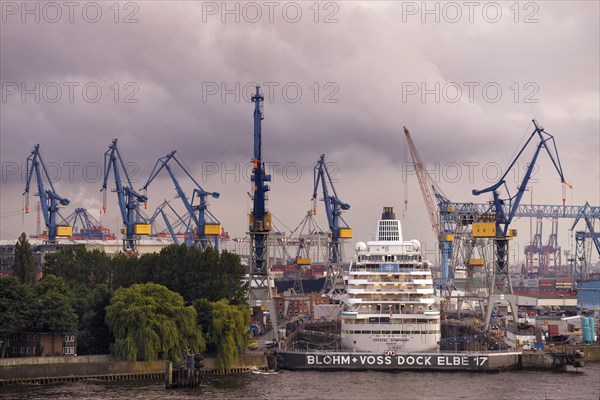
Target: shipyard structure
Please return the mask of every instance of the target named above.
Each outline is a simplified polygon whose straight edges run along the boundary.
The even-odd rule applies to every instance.
[[[592,263],[592,254],[600,256],[600,205],[567,205],[565,194],[560,205],[527,204],[523,199],[539,157],[548,157],[564,190],[569,187],[553,137],[536,120],[531,121],[532,132],[498,181],[487,188],[473,190],[472,196],[489,195],[491,202],[460,202],[449,199],[428,173],[407,128],[404,132],[432,231],[438,240],[440,260],[436,266],[424,259],[419,241],[405,240],[392,207],[386,207],[377,227],[374,240],[356,243],[354,257],[343,255],[344,246],[354,235],[344,217],[350,214],[350,206],[336,190],[324,154],[319,154],[313,172],[312,207],[298,211],[304,216],[296,228],[286,233],[277,228],[276,218],[267,207],[271,178],[266,172],[263,145],[264,98],[258,86],[252,98],[253,110],[252,171],[249,194],[252,204],[245,237],[231,238],[211,210],[218,207],[219,192],[204,190],[174,150],[159,158],[143,187],[134,189],[117,139],[112,140],[104,154],[104,174],[100,190],[104,195],[101,214],[108,208],[108,192],[114,192],[122,228],[112,232],[81,207],[65,218],[60,212],[72,204],[55,190],[42,157],[40,145],[36,145],[27,158],[23,213],[30,213],[29,193],[40,198],[35,207],[38,220],[37,234],[30,236],[38,279],[42,276],[45,255],[74,245],[132,257],[158,251],[171,244],[228,250],[237,253],[247,269],[253,333],[258,336],[271,335],[270,347],[290,352],[330,351],[365,353],[357,358],[341,352],[335,360],[366,365],[434,365],[482,366],[485,361],[460,354],[465,351],[526,351],[566,344],[590,345],[596,341],[600,303],[600,268]],[[520,236],[513,222],[520,217],[535,220],[536,232],[525,247],[523,264],[511,265],[508,245]],[[169,177],[175,188],[175,201],[163,201],[151,215],[144,212],[156,177],[162,173]],[[0,274],[11,275],[15,257],[16,239],[0,241]],[[558,245],[558,220],[568,221],[574,236],[574,248],[566,251]],[[516,190],[507,187],[506,178],[515,165],[525,160],[527,169]],[[335,362],[316,353],[302,362],[318,365]],[[453,350],[457,355],[432,359],[431,352]],[[543,220],[553,221],[549,240],[543,237]],[[533,158],[524,160],[526,147],[533,147]],[[321,228],[316,216],[322,214],[326,222]],[[6,217],[15,217],[19,213],[9,212]]]

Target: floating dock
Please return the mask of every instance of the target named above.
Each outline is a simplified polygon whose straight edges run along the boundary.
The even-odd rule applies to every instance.
[[[277,362],[277,368],[289,370],[378,370],[393,371],[408,370],[501,372],[509,370],[536,369],[564,370],[569,365],[579,368],[584,366],[582,353],[565,354],[540,352],[534,353],[524,353],[520,351],[513,351],[461,352],[418,353],[410,354],[395,354],[391,352],[380,354],[336,351],[314,352],[284,351],[275,351],[274,355]]]
[[[464,370],[481,371],[498,371],[519,369],[521,356],[522,353],[517,351],[511,352],[452,353],[431,353],[397,354],[392,353],[380,354],[353,352],[306,352],[280,351],[276,353],[277,367],[281,369],[298,370],[428,370],[437,371],[441,370],[448,371]]]

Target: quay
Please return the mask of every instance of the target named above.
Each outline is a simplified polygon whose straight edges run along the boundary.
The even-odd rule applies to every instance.
[[[89,380],[117,381],[128,380],[150,380],[165,381],[167,376],[166,362],[162,360],[147,362],[131,362],[119,361],[108,355],[92,355],[88,356],[46,357],[24,358],[12,358],[0,360],[0,386],[16,384],[48,384]],[[229,369],[219,369],[216,362],[216,358],[208,356],[204,358],[202,368],[198,371],[198,375],[227,375],[248,372],[252,370],[268,370],[267,357],[263,354],[242,354],[239,358],[237,363]]]

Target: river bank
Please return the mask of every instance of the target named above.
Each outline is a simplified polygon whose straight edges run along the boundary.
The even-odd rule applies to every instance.
[[[165,361],[133,362],[118,361],[109,355],[94,355],[92,356],[45,357],[12,358],[0,360],[0,386],[21,383],[27,383],[42,384],[94,379],[101,380],[131,380],[164,379],[165,373]],[[203,361],[204,366],[201,370],[203,374],[225,374],[238,373],[255,369],[267,369],[267,362],[265,354],[242,354],[230,370],[222,370],[217,367],[216,357],[206,356]]]

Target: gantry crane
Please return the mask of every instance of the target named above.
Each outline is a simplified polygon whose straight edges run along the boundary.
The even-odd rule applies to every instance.
[[[342,201],[338,197],[325,161],[325,156],[323,153],[314,168],[314,187],[312,199],[313,203],[313,213],[316,214],[316,206],[317,196],[320,183],[322,189],[323,199],[330,232],[328,263],[327,275],[322,292],[335,291],[344,291],[342,276],[342,243],[341,239],[348,239],[352,238],[352,230],[348,226],[341,216],[343,211],[350,209],[350,205]]]
[[[148,197],[139,193],[134,190],[124,162],[117,147],[117,140],[115,137],[105,154],[104,165],[104,177],[101,191],[103,192],[103,210],[105,213],[107,208],[106,195],[107,185],[111,170],[113,171],[116,187],[114,191],[117,193],[119,207],[123,223],[125,227],[123,232],[125,236],[123,240],[123,251],[130,254],[137,252],[137,235],[150,235],[150,226],[141,215],[139,209],[139,203],[147,204]],[[126,186],[124,186],[121,177],[121,168],[126,180]]]
[[[166,200],[157,207],[153,215],[148,221],[152,225],[160,214],[161,215],[168,231],[175,245],[179,245],[180,243],[179,238],[176,232],[167,215],[164,210],[164,207],[167,206],[174,212],[182,226],[186,226],[186,224],[182,217],[172,208],[167,200]],[[184,237],[186,245],[190,246],[192,242],[191,235],[185,233]]]
[[[176,156],[176,151],[174,150],[165,156],[158,159],[147,181],[141,189],[146,191],[150,184],[162,170],[164,168],[168,173],[175,186],[177,195],[181,200],[191,220],[187,225],[187,230],[186,234],[193,236],[193,244],[203,249],[212,245],[218,249],[219,245],[219,236],[221,233],[221,227],[220,223],[208,209],[207,197],[219,198],[220,194],[217,192],[206,192],[182,164]],[[186,196],[169,163],[172,159],[196,186],[193,191],[191,200]],[[194,205],[196,197],[200,203]],[[214,238],[214,242],[209,241],[211,237]]]
[[[76,208],[75,211],[65,218],[65,221],[69,223],[73,231],[73,238],[92,240],[99,240],[114,239],[114,235],[110,233],[110,230],[102,226],[101,223],[92,216],[86,208]]]
[[[435,204],[440,204],[447,200],[428,173],[413,142],[408,129],[404,126],[404,131],[415,171],[426,207],[432,227],[438,241],[441,252],[441,278],[438,285],[442,292],[447,291],[446,295],[449,295],[452,289],[452,276],[449,265],[453,250],[453,243],[454,237],[451,231],[445,228],[443,222],[440,218],[438,208]]]
[[[565,179],[553,136],[545,131],[543,127],[533,120],[534,130],[508,167],[505,172],[497,183],[482,190],[473,190],[472,194],[476,196],[490,192],[493,194],[493,202],[489,210],[495,216],[493,221],[473,222],[473,237],[489,237],[494,239],[495,249],[495,262],[491,285],[489,293],[485,324],[488,325],[495,302],[502,300],[508,301],[512,310],[512,316],[516,319],[517,312],[516,297],[513,295],[508,266],[508,240],[517,235],[516,231],[509,228],[525,192],[540,152],[545,149],[559,175],[562,184],[571,187]],[[533,156],[527,167],[524,177],[515,194],[511,195],[505,179],[517,161],[529,144],[537,137],[539,141]],[[506,198],[502,199],[499,190],[502,186],[506,192]],[[548,142],[552,142],[552,151],[548,145]]]
[[[25,212],[29,213],[29,198],[30,186],[33,175],[35,172],[38,188],[38,192],[36,195],[40,197],[40,203],[46,226],[48,229],[48,241],[52,243],[56,242],[56,237],[71,237],[72,233],[72,229],[60,215],[59,210],[60,206],[66,206],[70,203],[69,199],[62,197],[56,193],[39,150],[40,145],[37,143],[27,159],[26,174],[26,186],[23,195],[25,195]],[[50,189],[45,189],[43,179],[47,180]],[[62,224],[57,223],[57,216],[61,218]]]
[[[588,279],[588,257],[585,244],[585,239],[591,239],[597,251],[598,255],[600,255],[600,232],[595,232],[594,221],[596,219],[600,219],[600,213],[593,213],[594,208],[587,203],[579,210],[578,214],[570,230],[574,230],[580,219],[583,218],[586,224],[586,231],[577,231],[575,235],[576,243],[574,261],[575,274],[574,279],[579,281]]]

